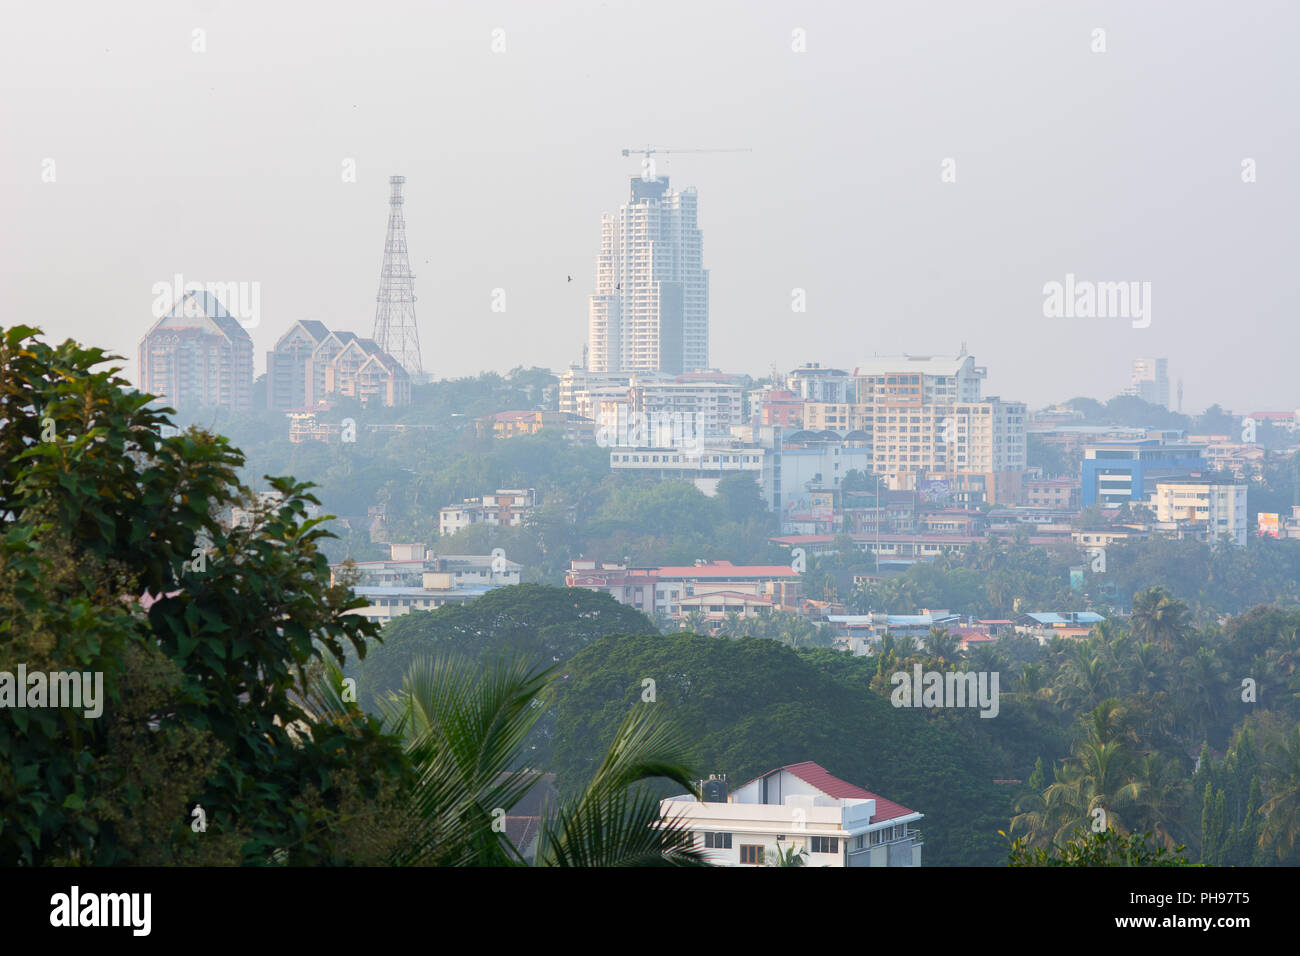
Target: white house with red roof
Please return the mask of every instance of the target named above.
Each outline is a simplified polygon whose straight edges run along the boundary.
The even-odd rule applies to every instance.
[[[725,775],[701,782],[703,801],[686,794],[661,800],[661,817],[681,823],[714,864],[726,866],[764,865],[790,849],[801,853],[806,866],[921,866],[922,835],[914,828],[924,815],[835,777],[815,762],[806,761],[771,770],[728,793]]]

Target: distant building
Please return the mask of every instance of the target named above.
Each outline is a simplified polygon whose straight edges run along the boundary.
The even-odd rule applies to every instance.
[[[824,368],[818,363],[808,363],[790,372],[786,378],[788,389],[807,402],[837,404],[848,404],[856,401],[856,383],[852,375],[843,369]]]
[[[522,566],[499,555],[434,555],[421,544],[391,544],[391,560],[348,562],[331,565],[331,585],[338,583],[340,576],[349,571],[358,578],[351,588],[354,594],[367,600],[369,605],[350,612],[381,624],[414,610],[432,610],[445,605],[468,603],[496,588],[520,584]]]
[[[221,407],[236,411],[247,411],[252,405],[253,366],[253,343],[247,331],[210,292],[186,292],[169,312],[153,324],[139,344],[139,391],[158,396],[178,410],[206,407]]]
[[[964,354],[954,359],[919,356],[873,359],[854,370],[858,403],[869,406],[873,470],[886,477],[891,489],[915,489],[930,481],[956,486],[963,494],[963,503],[1017,504],[1023,496],[1022,481],[1027,468],[1026,437],[1027,406],[1019,402],[1006,402],[995,396],[981,399],[981,381],[988,375],[985,367],[975,365],[973,357]]]
[[[1197,537],[1212,544],[1225,540],[1239,547],[1245,547],[1248,531],[1247,484],[1235,481],[1205,477],[1157,479],[1152,501],[1159,528],[1172,524],[1171,530],[1194,530]]]
[[[571,413],[534,409],[504,411],[477,419],[475,423],[479,436],[507,439],[525,435],[535,434],[545,429],[560,431],[566,441],[581,444],[595,443],[596,423],[588,418]]]
[[[673,191],[667,177],[651,178],[636,176],[630,178],[630,197],[617,214],[603,216],[594,295],[590,296],[588,367],[594,372],[646,371],[685,372],[708,368],[709,273],[702,266],[702,238],[697,219],[698,202],[695,190]]]
[[[352,397],[365,404],[375,401],[387,406],[401,406],[410,404],[412,383],[409,373],[395,358],[382,350],[372,339],[362,338],[351,332],[331,331],[317,342],[310,357],[303,366],[302,376],[306,390],[304,405],[311,406],[338,396]],[[304,336],[291,329],[287,335],[293,338],[280,340],[287,346],[305,347]],[[293,368],[297,360],[291,353],[283,358],[277,357],[275,363],[277,370],[283,366]]]
[[[477,524],[485,524],[493,528],[506,527],[519,527],[536,506],[536,493],[534,489],[499,489],[493,494],[464,500],[460,503],[441,508],[439,518],[439,532],[441,536],[451,535]]]
[[[1136,397],[1151,404],[1159,405],[1167,409],[1170,407],[1170,387],[1168,373],[1168,362],[1166,358],[1140,358],[1133,361],[1129,386],[1124,390],[1124,394]]]
[[[638,567],[580,559],[571,561],[565,585],[607,593],[620,603],[636,608],[653,617],[657,612],[677,620],[696,610],[709,619],[722,620],[733,610],[748,616],[774,610],[796,611],[800,597],[800,575],[787,565],[771,566],[734,565],[727,561],[700,561],[688,566]]]
[[[703,800],[684,794],[660,801],[661,818],[677,821],[691,832],[692,841],[715,864],[725,866],[767,865],[782,851],[802,854],[805,867],[920,866],[923,842],[915,826],[924,815],[835,777],[813,761],[806,761],[769,771],[729,793],[725,776],[716,775],[699,784]]]
[[[1095,624],[1104,622],[1106,618],[1094,612],[1080,611],[1070,612],[1032,612],[1021,615],[1017,620],[1015,629],[1018,634],[1035,638],[1041,645],[1055,638],[1078,639],[1087,638]]]
[[[1073,479],[1057,479],[1028,479],[1025,483],[1025,505],[1032,508],[1044,508],[1079,511],[1081,498],[1081,482]]]
[[[274,410],[287,410],[306,406],[309,392],[309,368],[316,347],[331,334],[322,322],[314,320],[299,320],[293,324],[277,342],[274,348],[267,352],[267,408]]]
[[[1085,446],[1082,467],[1082,505],[1086,507],[1097,504],[1112,506],[1128,502],[1146,502],[1154,488],[1156,478],[1180,477],[1206,470],[1206,462],[1200,446],[1180,443],[1168,443],[1155,439],[1134,441],[1103,442]]]
[[[779,426],[785,428],[799,428],[803,426],[804,410],[804,400],[793,392],[786,389],[763,388],[751,392],[749,398],[752,418],[757,424]]]

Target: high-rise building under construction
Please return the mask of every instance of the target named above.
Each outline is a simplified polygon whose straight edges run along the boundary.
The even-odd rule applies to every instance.
[[[680,192],[670,190],[668,177],[650,178],[632,177],[629,200],[616,213],[602,217],[601,246],[597,260],[595,293],[590,297],[588,369],[597,372],[661,371],[679,374],[708,368],[708,271],[702,267],[702,235],[697,222],[698,199],[693,187]]]

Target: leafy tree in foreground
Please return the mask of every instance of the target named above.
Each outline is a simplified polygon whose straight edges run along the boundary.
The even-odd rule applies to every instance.
[[[343,803],[363,804],[377,793],[378,781],[402,774],[401,752],[371,720],[344,728],[313,724],[296,702],[312,662],[342,656],[345,645],[362,654],[373,626],[346,611],[360,604],[343,588],[329,587],[329,568],[317,545],[325,531],[306,517],[307,489],[285,478],[272,481],[283,500],[251,527],[227,528],[217,514],[247,497],[235,476],[243,457],[222,438],[194,430],[164,438],[167,414],[104,365],[115,357],[70,341],[54,347],[39,340],[37,330],[21,326],[0,332],[0,671],[80,672],[103,675],[102,714],[55,707],[7,710],[0,724],[0,807],[0,862],[26,864],[348,862],[334,834]],[[206,817],[206,832],[191,829],[191,810],[200,804]]]

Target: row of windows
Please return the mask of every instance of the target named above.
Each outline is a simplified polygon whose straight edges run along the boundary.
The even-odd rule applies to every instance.
[[[704,832],[704,847],[710,849],[732,849],[733,845],[732,840],[733,834],[728,832]],[[814,836],[810,838],[809,850],[813,853],[839,853],[839,838]],[[761,863],[763,858],[763,847],[759,845],[745,845],[740,845],[741,863]]]

